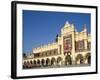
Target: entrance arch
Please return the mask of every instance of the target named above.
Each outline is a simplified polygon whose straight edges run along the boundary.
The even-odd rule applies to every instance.
[[[83,64],[84,63],[82,54],[78,54],[76,58],[76,63],[79,64]]]
[[[91,62],[91,57],[90,53],[88,53],[85,55],[85,59],[86,63],[90,64]]]
[[[27,67],[30,68],[31,66],[31,65],[30,61],[27,61]]]
[[[33,64],[32,60],[31,62],[30,60],[30,64]]]
[[[48,57],[46,60],[46,65],[49,66],[50,64],[50,59]]]
[[[72,64],[72,60],[70,55],[67,55],[65,58],[65,65],[71,65]]]
[[[51,60],[51,65],[56,65],[56,60],[57,59],[53,58]]]
[[[62,64],[62,59],[63,58],[59,57],[57,59],[57,63],[60,67]]]
[[[40,64],[40,60],[38,58],[37,63],[39,66]]]
[[[27,62],[25,61],[23,65],[23,68],[27,68]]]
[[[44,58],[43,60],[42,58],[41,63],[44,67],[45,62]]]
[[[34,60],[34,64],[36,65],[36,60]]]

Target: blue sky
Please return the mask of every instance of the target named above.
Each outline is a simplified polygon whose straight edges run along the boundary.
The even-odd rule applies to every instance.
[[[83,29],[83,25],[86,24],[89,34],[90,32],[90,28],[91,24],[90,26],[91,15],[87,13],[75,13],[61,12],[57,12],[41,11],[35,11],[27,10],[23,10],[23,52],[27,53],[31,53],[32,52],[32,48],[33,48],[46,44],[51,43],[55,41],[55,38],[58,33],[60,33],[61,28],[62,28],[67,20],[69,23],[73,23],[74,24],[76,29],[78,30],[76,31],[81,31]]]

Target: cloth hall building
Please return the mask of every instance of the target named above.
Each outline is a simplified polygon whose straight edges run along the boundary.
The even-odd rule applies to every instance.
[[[51,67],[60,66],[74,65],[87,64],[91,64],[91,37],[90,33],[87,32],[87,30],[86,25],[83,26],[83,30],[79,32],[76,30],[74,24],[69,24],[69,22],[66,22],[64,26],[64,27],[61,28],[61,33],[55,38],[57,38],[56,41],[50,44],[45,45],[35,48],[33,48],[32,53],[33,54],[27,55],[27,56],[23,58],[23,68],[31,68],[38,67],[53,66]]]

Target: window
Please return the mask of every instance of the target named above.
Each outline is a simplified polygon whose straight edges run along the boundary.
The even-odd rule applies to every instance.
[[[75,42],[75,48],[76,52],[84,50],[84,40],[79,41]]]
[[[64,41],[64,49],[67,50],[71,49],[71,39],[68,39]]]
[[[91,44],[92,43],[88,42],[88,50],[92,49],[91,48]]]
[[[59,45],[60,51],[60,55],[61,53],[61,45]]]
[[[64,47],[64,50],[71,50],[72,46],[72,36],[70,35],[66,37],[64,37],[64,45],[63,43]]]
[[[79,50],[83,50],[84,48],[84,41],[79,41]]]

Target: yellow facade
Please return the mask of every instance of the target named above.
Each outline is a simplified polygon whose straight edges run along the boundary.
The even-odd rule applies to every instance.
[[[49,44],[45,45],[35,48],[33,48],[33,54],[27,56],[27,58],[23,58],[23,66],[28,68],[30,67],[34,67],[49,66],[55,66],[70,65],[86,64],[90,64],[91,62],[91,54],[90,50],[91,46],[90,47],[91,43],[91,37],[89,33],[87,31],[86,25],[83,26],[83,30],[80,32],[78,32],[75,28],[74,24],[69,24],[67,21],[64,26],[64,27],[61,28],[61,33],[58,37],[57,35],[57,41],[54,42]]]

